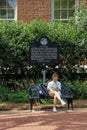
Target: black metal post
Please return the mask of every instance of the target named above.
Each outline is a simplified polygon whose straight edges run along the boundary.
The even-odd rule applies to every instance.
[[[33,99],[30,99],[30,111],[32,111],[33,107]]]

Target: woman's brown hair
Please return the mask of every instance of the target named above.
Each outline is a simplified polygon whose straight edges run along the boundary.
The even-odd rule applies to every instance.
[[[52,75],[52,80],[54,77],[58,77],[58,75],[59,74],[55,73]]]

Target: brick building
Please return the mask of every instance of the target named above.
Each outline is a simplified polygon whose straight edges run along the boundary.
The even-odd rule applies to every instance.
[[[0,20],[21,20],[27,22],[31,21],[35,19],[42,19],[46,21],[57,20],[68,20],[69,17],[73,15],[74,9],[73,7],[76,5],[78,5],[80,2],[80,0],[0,0]]]

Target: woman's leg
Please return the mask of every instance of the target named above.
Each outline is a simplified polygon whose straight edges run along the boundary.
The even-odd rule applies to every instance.
[[[49,95],[54,98],[54,104],[53,109],[56,108],[57,102],[58,101],[57,97],[56,97],[54,92],[49,92]]]
[[[56,99],[60,99],[59,100],[63,106],[64,105],[66,104],[61,98],[60,94],[56,91],[54,92],[56,97],[58,98]]]
[[[57,102],[58,100],[56,96],[54,94],[54,106],[56,109]]]

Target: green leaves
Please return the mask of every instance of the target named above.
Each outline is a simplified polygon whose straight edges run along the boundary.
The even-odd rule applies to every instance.
[[[67,67],[68,65],[68,69],[75,65],[79,63],[79,61],[83,61],[86,57],[87,59],[87,42],[86,44],[87,37],[86,32],[85,32],[83,27],[80,27],[73,23],[55,22],[49,22],[47,23],[40,20],[36,21],[36,20],[27,24],[26,24],[22,22],[10,22],[6,21],[4,22],[0,22],[0,66],[1,68],[0,73],[5,73],[5,74],[9,73],[7,72],[16,74],[20,72],[21,74],[29,73],[29,71],[31,70],[27,69],[29,65],[28,66],[29,48],[29,44],[36,40],[37,40],[42,36],[48,36],[50,40],[51,40],[54,42],[59,43],[60,61],[60,65],[61,67],[65,65]],[[4,69],[6,70],[2,71],[4,67]],[[7,68],[9,68],[9,72],[8,70]],[[39,71],[38,73],[40,73]]]
[[[85,6],[83,5],[79,6],[81,7],[76,7],[76,13],[77,19],[75,19],[75,16],[73,21],[66,22],[66,23],[58,21],[59,22],[47,22],[47,23],[40,20],[36,20],[31,22],[27,24],[22,22],[11,22],[7,21],[3,22],[0,22],[0,74],[13,74],[16,75],[20,74],[21,75],[27,74],[32,77],[38,77],[38,79],[41,75],[41,70],[40,66],[34,66],[31,68],[29,68],[28,58],[29,56],[29,44],[36,40],[37,40],[42,36],[47,36],[48,38],[54,42],[59,43],[59,47],[60,61],[59,68],[56,70],[58,71],[60,75],[64,76],[69,75],[68,78],[73,73],[79,71],[79,72],[83,72],[79,66],[80,61],[83,61],[87,59],[87,8],[82,8]],[[87,82],[82,84],[77,83],[73,84],[75,85],[75,95],[79,97],[87,97]],[[7,100],[7,97],[12,100],[15,98],[15,102],[17,96],[18,95],[14,94],[14,97],[6,94],[2,100]],[[48,66],[48,75],[52,74],[54,70],[54,68],[50,66],[49,68]],[[21,98],[20,100],[21,95],[19,95],[19,99],[18,102],[22,102],[24,95],[21,101]],[[0,80],[1,82],[5,82],[4,81],[3,75],[2,76]],[[27,99],[26,95],[25,97],[25,101]],[[24,92],[23,91],[22,95],[26,93]],[[17,79],[13,79],[11,80],[15,80]],[[80,88],[77,87],[80,86]]]
[[[11,92],[8,88],[4,86],[0,86],[0,100],[1,102],[5,102],[18,103],[22,103],[29,102],[29,94],[27,90],[17,91],[15,93]]]
[[[87,99],[87,81],[82,82],[77,80],[77,82],[76,80],[73,84],[74,96],[74,98],[79,99]]]

